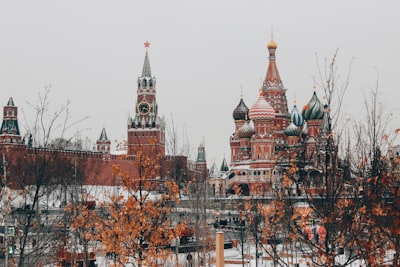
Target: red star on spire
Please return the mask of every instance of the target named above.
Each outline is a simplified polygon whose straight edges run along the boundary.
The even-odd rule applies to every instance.
[[[145,48],[149,48],[150,44],[147,40],[144,44]]]

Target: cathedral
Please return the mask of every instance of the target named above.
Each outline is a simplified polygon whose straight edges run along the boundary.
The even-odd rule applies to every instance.
[[[295,104],[289,114],[286,94],[286,90],[281,79],[276,62],[276,55],[277,45],[272,37],[267,46],[269,53],[269,60],[266,75],[259,92],[259,96],[255,103],[249,108],[241,98],[232,115],[234,122],[234,132],[230,138],[231,158],[230,168],[225,174],[221,181],[229,194],[253,195],[269,194],[273,188],[279,188],[282,181],[282,176],[289,168],[292,161],[301,162],[310,169],[318,169],[318,147],[321,143],[322,134],[328,135],[330,131],[330,119],[328,107],[321,102],[316,93],[316,87],[310,101],[300,111]],[[294,195],[297,189],[293,188]]]
[[[0,131],[0,153],[4,153],[8,160],[15,159],[15,151],[20,156],[52,152],[69,159],[79,158],[79,162],[86,163],[82,171],[82,184],[114,186],[118,184],[118,180],[111,173],[112,165],[117,164],[134,176],[137,170],[128,161],[134,159],[138,150],[149,158],[159,161],[160,166],[157,179],[172,178],[180,182],[188,181],[194,178],[207,181],[210,186],[210,191],[213,195],[226,196],[231,194],[252,195],[268,194],[275,188],[279,188],[284,174],[293,163],[302,165],[307,174],[320,171],[326,155],[321,152],[327,147],[322,147],[330,137],[331,131],[329,107],[321,102],[316,93],[316,87],[310,100],[300,111],[295,103],[289,112],[285,88],[279,73],[276,60],[277,45],[272,36],[267,46],[269,54],[267,71],[259,92],[258,98],[249,108],[241,97],[232,114],[234,122],[234,132],[230,137],[229,143],[231,152],[229,165],[225,158],[218,169],[215,164],[208,171],[205,155],[205,148],[203,144],[199,146],[196,160],[193,164],[188,161],[187,156],[165,155],[165,122],[160,118],[157,100],[156,78],[152,76],[149,55],[149,43],[145,42],[145,54],[142,72],[137,81],[136,99],[133,107],[134,115],[128,118],[127,127],[127,139],[119,153],[111,152],[111,142],[107,135],[106,130],[102,129],[94,151],[83,151],[62,147],[38,147],[31,133],[21,135],[18,123],[18,109],[11,97],[3,111],[3,120]],[[299,189],[294,187],[289,194],[298,194]],[[331,141],[331,150],[338,150]],[[10,178],[9,183],[14,184],[14,180]],[[301,182],[303,177],[295,177]],[[13,184],[17,187],[22,185]],[[176,170],[178,165],[180,170]]]

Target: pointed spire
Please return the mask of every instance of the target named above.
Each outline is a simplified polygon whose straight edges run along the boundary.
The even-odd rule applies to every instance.
[[[209,172],[209,177],[214,178],[220,177],[219,176],[219,171],[214,161],[213,164]]]
[[[7,106],[15,106],[13,100],[13,99],[11,96],[7,104]]]
[[[267,46],[269,51],[269,62],[265,80],[264,82],[263,89],[284,89],[284,87],[281,79],[279,73],[276,63],[275,58],[275,53],[277,46],[277,45],[274,40],[272,35],[271,34],[271,39]]]
[[[142,77],[152,77],[151,75],[151,71],[149,58],[148,53],[148,49],[150,45],[150,44],[147,40],[144,44],[146,51],[144,63],[142,73]]]
[[[99,140],[104,141],[108,140],[108,139],[105,128],[103,128],[100,136]]]
[[[224,158],[221,165],[220,170],[222,172],[227,172],[229,169],[227,162],[225,158],[224,156]]]

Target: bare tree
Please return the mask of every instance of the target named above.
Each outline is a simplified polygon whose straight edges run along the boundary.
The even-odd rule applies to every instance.
[[[49,208],[50,202],[49,195],[59,191],[63,184],[67,195],[66,187],[76,181],[74,166],[75,168],[73,153],[61,153],[66,142],[59,142],[67,135],[67,129],[80,122],[70,122],[69,107],[69,101],[50,115],[49,87],[46,87],[44,93],[39,95],[38,102],[31,105],[35,117],[32,126],[27,131],[29,135],[27,143],[17,144],[11,149],[6,149],[5,154],[9,163],[11,187],[19,194],[13,202],[20,202],[11,214],[17,223],[15,241],[19,253],[18,266],[29,266],[41,264],[51,258],[56,262],[58,241],[61,230],[58,223],[63,219],[60,214],[50,213]],[[60,198],[58,208],[66,204]],[[56,135],[59,141],[54,141]],[[46,259],[42,258],[46,254]]]
[[[355,145],[353,149],[353,169],[355,173],[359,178],[358,189],[360,197],[360,208],[359,221],[364,229],[364,234],[357,239],[356,246],[358,251],[362,256],[368,266],[379,266],[391,263],[396,267],[399,263],[400,241],[397,224],[400,220],[400,213],[396,207],[400,203],[399,192],[399,178],[395,168],[396,155],[390,155],[397,137],[399,131],[390,129],[390,125],[391,113],[380,100],[379,85],[379,76],[378,78],[375,87],[364,96],[365,119],[354,122],[354,127]],[[392,263],[388,253],[392,249],[394,257]]]

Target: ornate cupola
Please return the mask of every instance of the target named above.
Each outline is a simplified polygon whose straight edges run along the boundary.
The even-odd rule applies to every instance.
[[[279,74],[279,72],[276,63],[276,58],[275,54],[277,47],[277,45],[273,38],[272,34],[271,39],[267,46],[267,47],[269,51],[269,63],[267,71],[265,80],[263,84],[263,90],[274,89],[279,89],[283,90],[284,86]]]
[[[299,138],[301,138],[300,134],[303,128],[303,125],[305,125],[305,121],[301,114],[296,105],[296,101],[294,101],[294,105],[292,111],[291,110],[290,120],[291,122],[289,126],[285,129],[285,133],[288,137],[288,138],[287,142],[289,146],[293,146],[298,144]]]
[[[244,123],[245,120],[247,120],[248,116],[249,109],[243,100],[243,93],[241,92],[240,99],[239,103],[233,111],[232,116],[235,122],[235,133],[237,133],[239,129]],[[242,87],[241,91],[243,90],[243,88]]]
[[[3,111],[3,121],[1,126],[0,135],[0,143],[21,143],[21,137],[18,124],[18,109],[14,104],[12,97],[11,96],[6,106],[4,106]]]
[[[251,149],[252,159],[254,162],[251,167],[258,168],[271,167],[275,152],[274,120],[275,116],[275,111],[264,97],[261,89],[259,97],[255,103],[251,108],[249,112],[249,117],[254,123],[254,129],[255,133],[251,140]]]
[[[134,110],[135,114],[132,118],[128,118],[128,155],[134,155],[139,149],[143,150],[144,149],[151,155],[157,157],[163,157],[165,154],[165,128],[163,120],[158,115],[158,106],[156,96],[156,78],[152,76],[149,57],[149,51],[150,43],[146,41],[144,44],[145,48],[145,57],[141,76],[137,79],[137,96],[135,108]]]
[[[261,90],[260,93],[259,97],[256,102],[249,111],[249,118],[254,121],[265,120],[269,120],[274,118],[275,116],[275,112],[273,108],[270,104],[263,96],[263,94]]]
[[[255,132],[253,127],[252,126],[247,119],[243,125],[242,125],[238,131],[238,137],[242,139],[242,138],[246,138],[249,139],[253,136]]]
[[[297,126],[292,122],[287,128],[286,127],[285,134],[288,136],[297,136],[295,137],[299,136],[300,132],[300,128]]]
[[[266,75],[262,85],[263,94],[266,99],[271,105],[275,111],[276,115],[274,119],[275,131],[275,139],[282,141],[287,138],[284,131],[289,124],[289,113],[287,104],[286,91],[282,81],[277,67],[276,60],[276,54],[277,45],[272,35],[267,47],[269,52],[269,61]]]
[[[303,126],[305,122],[305,121],[299,110],[296,105],[296,101],[295,101],[291,114],[290,118],[292,123],[297,126]]]
[[[248,118],[248,115],[249,109],[243,100],[243,93],[241,92],[240,99],[239,103],[233,111],[232,116],[234,120],[235,126],[235,130],[233,134],[230,139],[231,155],[231,162],[235,162],[237,159],[237,155],[239,155],[241,147],[240,142],[240,138],[238,134],[239,129],[243,126],[245,122]],[[243,90],[243,88],[242,87],[241,91]]]
[[[248,108],[246,104],[244,102],[242,96],[240,100],[240,101],[236,108],[234,110],[232,115],[234,120],[236,121],[241,120],[245,120],[245,119],[248,114],[249,109]]]
[[[312,120],[319,120],[323,118],[324,113],[324,109],[323,105],[317,96],[316,91],[316,87],[314,87],[314,92],[311,99],[310,100],[303,108],[302,113],[303,118],[307,121]]]
[[[308,103],[303,107],[302,114],[303,118],[306,120],[307,124],[306,148],[306,156],[309,160],[313,160],[315,156],[316,143],[322,127],[323,118],[325,109],[323,105],[317,96],[316,91],[316,86],[314,86],[314,91],[312,97]]]

